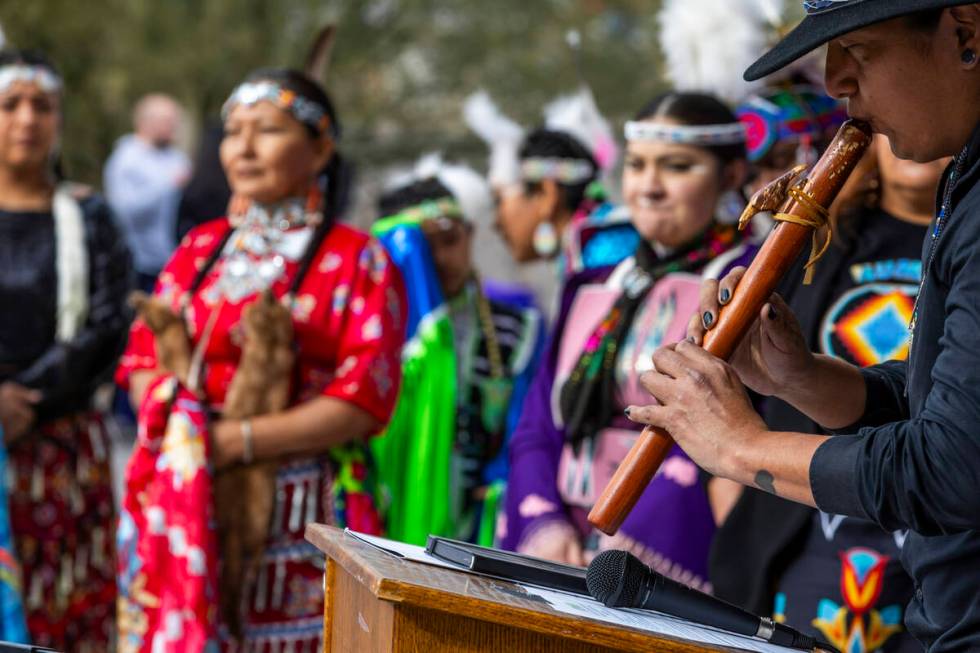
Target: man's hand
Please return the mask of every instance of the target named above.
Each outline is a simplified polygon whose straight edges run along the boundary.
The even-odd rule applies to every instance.
[[[0,423],[3,427],[6,441],[9,444],[24,436],[34,424],[36,419],[35,406],[42,400],[42,392],[9,381],[0,384]]]
[[[661,404],[642,407],[629,407],[628,414],[633,421],[666,429],[699,466],[712,474],[729,477],[733,472],[732,455],[741,447],[751,446],[752,439],[768,429],[753,408],[738,375],[730,365],[716,358],[695,344],[686,341],[659,349],[653,356],[655,370],[642,374],[640,382]]]
[[[777,294],[773,294],[729,361],[745,385],[763,396],[779,395],[784,389],[794,387],[804,382],[812,372],[814,357],[808,347],[797,319],[783,299]],[[699,313],[691,318],[688,327],[688,336],[698,345],[702,344],[706,333],[717,325],[720,308],[730,302],[746,270],[743,266],[734,269],[720,281],[706,280],[702,283]]]
[[[732,367],[692,343],[687,341],[659,349],[654,355],[655,370],[639,377],[642,384],[661,404],[628,408],[628,415],[633,421],[666,429],[693,460],[709,473],[808,505],[815,505],[808,474],[814,452],[828,437],[797,433],[770,432],[759,415],[755,413],[737,373]],[[846,376],[836,376],[837,386],[847,392]],[[856,394],[859,389],[856,385],[851,392]],[[856,382],[864,383],[859,374]]]

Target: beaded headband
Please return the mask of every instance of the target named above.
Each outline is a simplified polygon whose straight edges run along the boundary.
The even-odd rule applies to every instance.
[[[627,142],[640,141],[664,142],[703,146],[732,145],[745,143],[746,138],[745,126],[740,122],[724,124],[695,126],[679,125],[674,125],[645,121],[631,121],[626,123],[624,131]]]
[[[237,87],[222,107],[222,119],[226,120],[231,110],[237,105],[242,104],[250,106],[262,101],[267,101],[288,112],[297,120],[321,134],[329,129],[332,136],[337,137],[334,125],[332,124],[326,111],[321,105],[286,88],[273,81],[263,80],[254,82],[245,82]]]
[[[571,185],[584,183],[593,179],[597,172],[595,167],[589,162],[582,159],[558,158],[549,158],[531,157],[521,161],[521,178],[526,181],[535,182],[551,179],[561,183]]]
[[[0,66],[0,92],[5,92],[15,83],[19,82],[34,83],[43,91],[47,93],[59,93],[62,88],[62,80],[49,69],[43,66],[19,63]]]
[[[459,220],[464,219],[464,215],[460,206],[456,199],[448,196],[437,199],[424,200],[418,204],[406,208],[394,215],[382,218],[385,222],[389,220],[398,222],[416,224],[429,220],[444,218]]]

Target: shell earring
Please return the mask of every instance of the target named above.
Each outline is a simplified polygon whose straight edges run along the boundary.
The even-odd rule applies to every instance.
[[[547,220],[537,225],[533,234],[532,245],[534,250],[537,255],[543,258],[550,258],[556,254],[558,249],[558,237],[557,232],[553,224]]]

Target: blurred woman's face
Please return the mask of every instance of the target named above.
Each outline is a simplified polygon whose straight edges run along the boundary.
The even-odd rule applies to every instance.
[[[27,172],[44,170],[48,165],[60,127],[60,100],[57,94],[46,92],[34,82],[13,82],[6,90],[0,92],[0,165],[18,171]]]
[[[623,197],[630,211],[632,222],[645,241],[675,248],[687,244],[695,238],[713,222],[716,206],[724,188],[722,171],[718,159],[708,151],[702,148],[674,143],[634,141],[627,144],[622,183]]]
[[[899,159],[894,153],[887,137],[876,134],[873,145],[875,154],[877,158],[880,177],[882,185],[895,192],[921,194],[930,200],[934,200],[941,176],[951,159],[947,157],[927,163],[917,163],[911,160]]]
[[[333,141],[327,136],[312,139],[307,128],[284,110],[265,100],[251,105],[238,104],[230,112],[224,124],[224,136],[220,149],[221,162],[233,192],[261,203],[271,203],[291,197],[304,196],[317,174],[329,160],[333,150]]]
[[[532,194],[527,193],[522,183],[517,183],[494,189],[495,198],[497,207],[495,227],[506,243],[514,259],[520,263],[529,262],[539,258],[533,244],[535,231],[539,224],[548,219],[547,213],[543,210],[540,198]]]
[[[428,242],[442,290],[447,298],[452,298],[461,293],[473,275],[472,244],[473,226],[469,223],[455,218],[436,218],[422,221],[421,228]]]

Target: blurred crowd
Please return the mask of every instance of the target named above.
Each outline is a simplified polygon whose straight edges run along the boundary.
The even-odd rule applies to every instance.
[[[541,125],[522,127],[477,88],[460,110],[490,151],[485,172],[430,152],[386,181],[369,231],[347,222],[356,177],[337,111],[324,87],[307,72],[282,68],[258,69],[229,92],[219,125],[208,126],[193,160],[175,144],[183,115],[178,101],[165,94],[146,95],[133,108],[133,133],[121,136],[106,164],[101,192],[60,177],[58,162],[65,88],[55,63],[32,49],[0,51],[0,394],[6,490],[0,502],[0,638],[79,652],[193,651],[312,652],[322,646],[323,560],[304,539],[305,525],[315,521],[422,545],[431,533],[581,566],[607,548],[627,549],[667,576],[855,651],[915,651],[901,618],[914,586],[897,561],[905,537],[852,518],[830,515],[705,474],[676,446],[616,537],[598,532],[585,517],[639,432],[622,409],[650,402],[639,381],[657,347],[681,339],[697,306],[701,281],[749,264],[774,223],[764,214],[741,232],[736,224],[748,197],[796,165],[815,163],[847,116],[844,105],[826,95],[812,60],[752,88],[718,86],[667,50],[673,90],[649,100],[626,125],[609,125],[587,85],[544,107]],[[945,160],[922,165],[896,159],[880,136],[832,211],[829,245],[806,286],[807,252],[779,291],[799,317],[812,349],[863,366],[907,356],[907,328],[921,273],[920,254]],[[502,269],[550,260],[559,297],[544,301],[526,287],[496,280]],[[778,400],[753,398],[772,430],[818,432],[820,427]],[[493,222],[512,256],[497,269],[477,269],[474,260]],[[119,496],[114,496],[109,454],[135,433]],[[664,25],[681,23],[682,2],[665,2]],[[752,27],[765,33],[784,28],[761,20]]]

